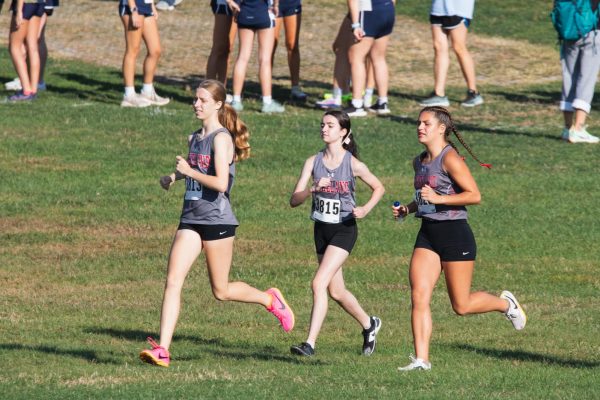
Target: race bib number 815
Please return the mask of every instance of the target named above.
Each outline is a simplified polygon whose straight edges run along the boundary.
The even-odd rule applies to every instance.
[[[314,201],[313,218],[318,221],[328,223],[340,223],[340,218],[341,204],[340,200],[323,198],[324,197],[317,196]]]

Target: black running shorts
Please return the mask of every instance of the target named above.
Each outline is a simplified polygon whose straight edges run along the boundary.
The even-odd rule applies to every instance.
[[[356,242],[358,234],[358,229],[355,219],[351,219],[340,223],[334,224],[318,222],[314,222],[314,237],[315,247],[317,255],[323,255],[329,245],[334,246],[344,249],[350,254]]]
[[[422,224],[417,236],[414,248],[423,248],[428,249],[436,253],[440,256],[441,261],[474,261],[476,258],[476,242],[472,231],[466,219],[457,220],[435,221],[423,219]]]
[[[211,241],[218,240],[230,237],[235,236],[236,225],[216,225],[194,224],[189,224],[180,222],[178,230],[186,229],[191,230],[199,234],[202,241]]]

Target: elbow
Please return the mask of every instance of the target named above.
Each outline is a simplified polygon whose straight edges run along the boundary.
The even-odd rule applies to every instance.
[[[478,192],[477,192],[473,194],[472,204],[477,205],[481,203],[482,197],[480,193]]]

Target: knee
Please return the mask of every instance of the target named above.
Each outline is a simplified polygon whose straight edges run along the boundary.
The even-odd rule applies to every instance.
[[[152,48],[154,49],[148,51],[148,57],[151,58],[158,59],[160,58],[162,53],[162,49],[159,47],[155,48]]]
[[[458,42],[453,42],[452,46],[453,50],[456,54],[460,56],[468,54],[468,50],[466,46],[466,44]]]
[[[328,291],[329,295],[334,301],[339,302],[342,300],[345,290],[333,289],[329,288]]]
[[[447,50],[447,45],[439,41],[433,41],[433,48],[435,53],[437,54],[442,53],[446,53],[448,49]]]
[[[327,289],[326,285],[317,280],[313,280],[311,284],[311,290],[312,288],[313,295],[318,295],[323,293],[327,293]]]
[[[456,303],[452,303],[452,306],[453,310],[457,315],[462,316],[469,314],[468,305],[463,303],[458,303],[454,302]]]
[[[430,304],[430,293],[432,292],[424,288],[413,288],[411,292],[411,299],[412,309],[424,309],[429,308]]]
[[[212,290],[213,295],[216,300],[221,301],[225,301],[229,300],[228,292],[227,288],[219,288],[213,287]]]

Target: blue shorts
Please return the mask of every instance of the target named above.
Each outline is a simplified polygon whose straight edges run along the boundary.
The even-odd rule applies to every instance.
[[[59,7],[59,0],[46,0],[45,3],[44,10],[47,16],[51,16],[53,14],[54,10],[54,8]]]
[[[275,25],[275,16],[270,12],[268,2],[264,0],[245,0],[240,5],[240,11],[237,15],[236,21],[239,29],[247,29],[256,30],[273,28]]]
[[[233,15],[231,10],[225,1],[219,0],[211,0],[210,4],[212,9],[213,14],[219,14],[223,15],[232,16]]]
[[[295,15],[301,14],[302,10],[301,0],[280,0],[279,5],[279,12],[277,17],[280,18]]]
[[[41,17],[44,13],[44,3],[23,3],[23,19],[29,20],[33,17]],[[14,0],[11,4],[10,10],[14,13],[16,12],[17,2],[18,1]]]
[[[366,37],[372,37],[376,39],[389,35],[392,33],[395,21],[395,9],[392,0],[382,2],[381,4],[374,3],[371,11],[363,11],[359,12],[359,20]]]
[[[471,20],[460,16],[444,16],[430,15],[430,25],[441,26],[442,29],[447,30],[451,30],[457,27],[462,23],[468,28]]]
[[[135,0],[135,2],[138,14],[145,17],[153,16],[152,4],[145,3],[145,0]],[[132,15],[129,5],[119,4],[119,15],[121,16],[128,15]]]

